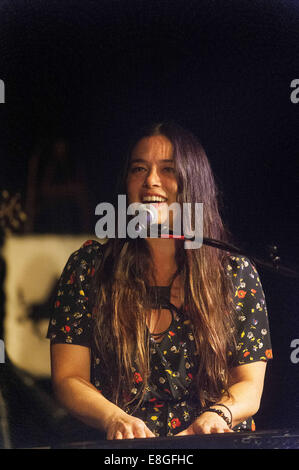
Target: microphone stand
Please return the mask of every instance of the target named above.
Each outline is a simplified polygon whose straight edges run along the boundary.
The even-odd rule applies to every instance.
[[[280,258],[277,254],[278,249],[277,246],[272,246],[271,249],[270,257],[272,261],[270,262],[264,259],[262,259],[251,253],[247,253],[243,250],[232,245],[213,239],[207,238],[203,238],[203,244],[217,248],[222,249],[220,250],[228,251],[232,254],[236,254],[240,256],[244,256],[250,259],[253,263],[269,269],[273,272],[280,273],[285,276],[292,277],[299,277],[299,272],[286,266],[282,266],[280,263]]]
[[[202,244],[209,246],[228,252],[234,255],[237,255],[249,258],[254,263],[272,271],[288,277],[299,278],[299,271],[287,266],[282,266],[280,263],[280,258],[278,255],[278,249],[276,245],[269,247],[271,248],[270,255],[271,261],[268,261],[257,256],[253,253],[246,252],[245,250],[235,246],[219,240],[203,237],[202,240]],[[148,232],[148,228],[151,226],[155,228],[154,233],[157,234],[158,238],[169,239],[177,239],[187,241],[191,241],[195,240],[195,236],[176,235],[169,227],[158,224],[152,222],[155,218],[150,211],[146,209],[148,215],[146,224],[139,224],[139,236],[146,239]]]
[[[237,247],[233,245],[214,239],[203,237],[202,241],[204,245],[211,246],[228,252],[232,254],[246,257],[250,259],[253,263],[269,269],[273,272],[289,277],[298,278],[299,276],[299,272],[298,271],[286,266],[282,266],[280,263],[280,258],[278,255],[278,250],[277,246],[272,246],[270,255],[271,261],[268,261],[259,257],[252,253],[247,252],[243,249]],[[161,226],[158,226],[158,234],[160,238],[170,238],[191,241],[195,239],[194,236],[189,238],[183,235],[175,235],[173,231],[169,230],[169,234],[162,231]]]

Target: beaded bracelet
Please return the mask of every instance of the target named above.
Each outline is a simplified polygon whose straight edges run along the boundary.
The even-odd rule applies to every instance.
[[[232,417],[232,413],[230,409],[225,405],[220,403],[218,403],[214,405],[216,407],[221,406],[223,407],[229,412],[230,416],[230,423],[232,424],[233,419]]]
[[[231,429],[232,421],[226,416],[225,415],[221,410],[214,408],[209,408],[209,407],[200,411],[197,417],[198,417],[205,412],[213,412],[219,415],[227,424],[230,429]]]

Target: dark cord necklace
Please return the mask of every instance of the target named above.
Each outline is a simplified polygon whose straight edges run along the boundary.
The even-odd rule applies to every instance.
[[[177,307],[170,303],[171,288],[173,283],[179,271],[177,271],[171,282],[169,286],[147,286],[147,307],[153,309],[168,309],[171,314],[171,320],[170,324],[167,329],[161,332],[157,333],[149,333],[153,337],[158,337],[163,335],[167,333],[171,324],[173,323],[174,317],[174,311],[180,313],[177,308]]]

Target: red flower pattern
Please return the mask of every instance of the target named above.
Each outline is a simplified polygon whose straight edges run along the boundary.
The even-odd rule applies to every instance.
[[[237,294],[239,298],[243,298],[245,297],[247,292],[243,290],[238,290],[238,293]]]
[[[171,421],[171,427],[174,429],[182,425],[181,424],[181,423],[179,419],[177,418],[173,418]]]
[[[267,349],[265,352],[265,354],[268,359],[272,359],[273,358],[272,349]]]
[[[143,381],[142,377],[141,377],[140,373],[136,372],[134,374],[134,379],[135,383],[139,383]]]

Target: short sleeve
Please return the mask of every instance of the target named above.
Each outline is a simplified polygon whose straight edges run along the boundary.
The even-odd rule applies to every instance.
[[[236,366],[258,361],[267,361],[272,358],[272,349],[270,336],[268,315],[265,297],[258,272],[253,264],[246,258],[231,257],[228,267],[228,271],[232,278],[234,289],[234,296],[236,315],[235,333],[236,345],[236,353],[232,355],[232,366]]]
[[[89,240],[83,244],[81,248],[73,253],[66,264],[58,283],[51,316],[48,329],[47,336],[51,341],[51,343],[61,343],[81,345],[90,347],[92,330],[92,305],[90,305],[89,295],[91,290],[92,280],[95,272],[96,264],[102,256],[102,245],[94,240]]]

